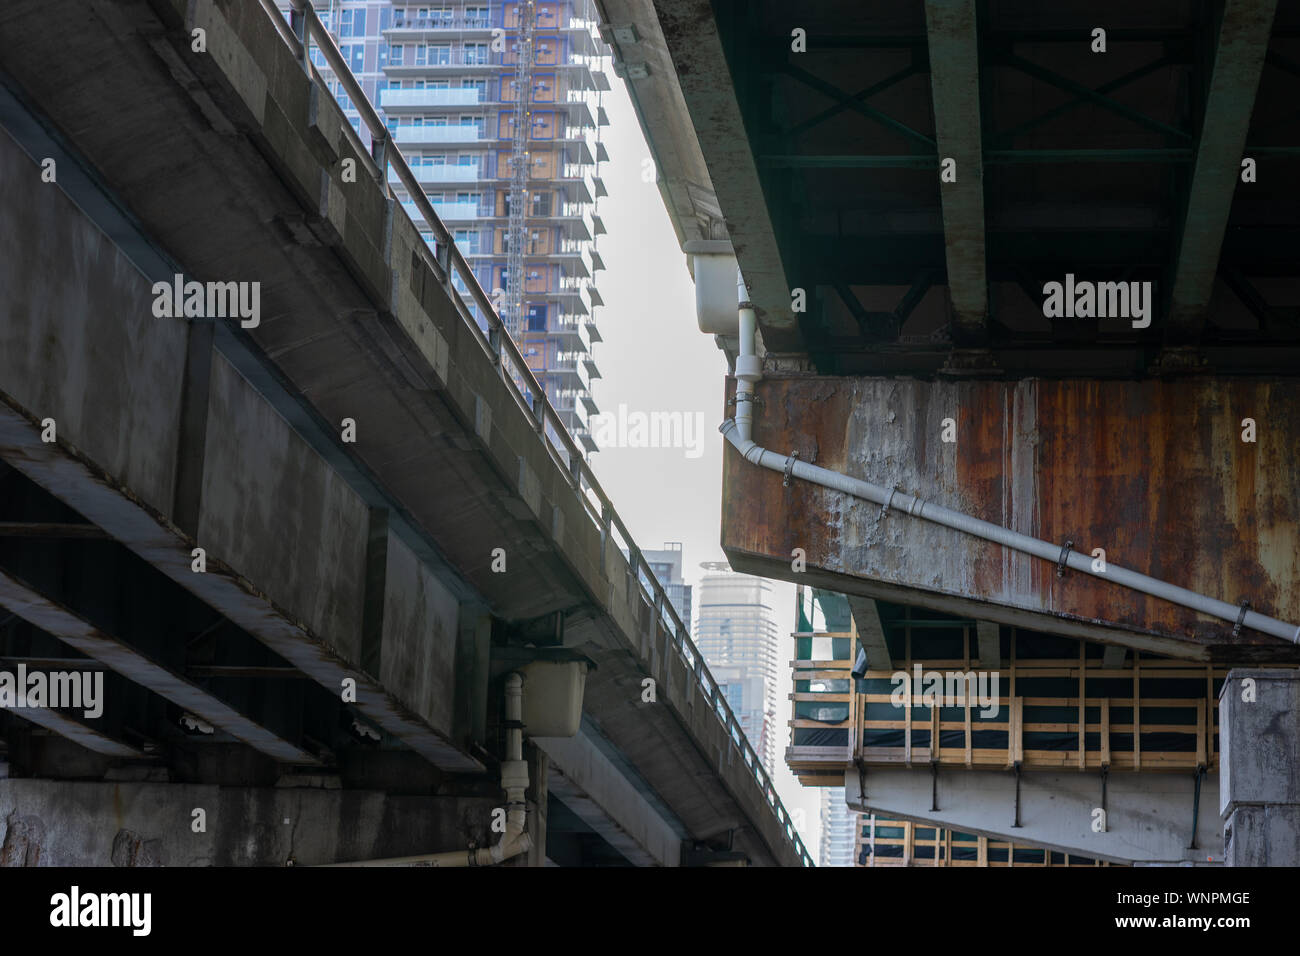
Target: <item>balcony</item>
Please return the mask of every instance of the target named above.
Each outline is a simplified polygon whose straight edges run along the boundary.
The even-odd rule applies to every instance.
[[[481,218],[480,207],[475,203],[432,203],[434,212],[442,222],[447,223],[459,221],[473,221]],[[425,221],[414,202],[409,201],[405,201],[401,204],[416,225]]]
[[[570,394],[558,398],[551,404],[564,420],[572,432],[575,421],[582,430],[590,427],[588,413],[582,402],[577,399],[576,395]]]
[[[589,279],[581,278],[563,277],[561,282],[559,290],[550,294],[564,299],[566,309],[574,313],[585,316],[590,314],[593,304],[594,292]],[[596,300],[594,304],[604,304]]]
[[[566,239],[591,240],[597,235],[597,218],[587,204],[575,203],[562,206],[557,216],[551,217],[559,219],[565,230]]]
[[[426,165],[412,166],[412,171],[419,183],[426,184],[465,183],[478,183],[482,181],[478,166],[449,165]],[[395,184],[399,182],[396,172],[390,168],[389,173],[389,184]]]
[[[591,379],[585,364],[578,353],[558,353],[555,359],[546,366],[546,373],[556,377],[562,381],[567,381],[571,387],[574,379],[581,383],[580,387],[584,391],[589,391]]]
[[[551,255],[559,259],[566,275],[570,275],[585,278],[590,278],[596,270],[593,251],[589,243],[566,239],[562,241],[560,249]]]
[[[380,92],[380,107],[386,111],[399,110],[405,108],[422,108],[442,106],[474,106],[480,104],[479,91],[474,88],[425,88],[423,89],[385,89]]]
[[[492,63],[492,56],[473,50],[457,50],[441,51],[432,58],[426,56],[422,63],[415,57],[413,50],[403,50],[403,59],[399,62],[394,62],[391,58],[383,68],[386,73],[402,76],[419,76],[437,72],[441,70],[476,68],[487,70],[501,70],[501,65]]]
[[[586,326],[579,315],[562,313],[552,317],[545,334],[549,337],[556,339],[565,346],[566,350],[589,353],[591,348],[592,342]]]
[[[400,145],[453,144],[476,144],[483,141],[479,128],[473,125],[427,126],[399,125],[394,134],[395,141]]]

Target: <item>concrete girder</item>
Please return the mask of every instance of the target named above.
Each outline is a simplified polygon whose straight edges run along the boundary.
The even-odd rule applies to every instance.
[[[249,584],[213,569],[199,575],[191,570],[191,545],[169,524],[95,474],[93,470],[55,444],[41,442],[38,427],[5,403],[0,401],[0,454],[16,469],[98,525],[153,566],[260,640],[331,691],[339,691],[345,678],[356,679],[357,706],[363,713],[442,769],[481,770],[481,764],[452,747],[398,703],[384,688],[364,673],[349,667],[291,622]],[[245,726],[239,735],[258,736]],[[127,674],[133,680],[143,683],[138,674]],[[298,759],[286,754],[279,759]]]
[[[1223,14],[1174,271],[1167,342],[1172,345],[1194,343],[1205,323],[1248,132],[1277,4],[1276,0],[1227,0]]]
[[[545,752],[550,760],[548,782],[549,790],[630,862],[642,866],[676,866],[680,864],[681,839],[618,769],[581,731],[573,738],[533,738],[533,743]]]
[[[870,768],[865,775],[866,795],[864,799],[857,770],[845,772],[845,799],[851,809],[1047,848],[1064,853],[1120,863],[1175,864],[1185,862],[1223,861],[1222,829],[1216,813],[1220,785],[1212,774],[1201,778],[1198,807],[1194,774],[1110,773],[1106,786],[1106,807],[1102,817],[1102,781],[1099,774],[1026,772],[1020,775],[1018,794],[1016,774],[1011,771],[941,770],[936,785],[929,769]],[[1192,821],[1196,816],[1196,836],[1192,841]],[[1104,818],[1105,831],[1093,829]],[[936,797],[939,811],[930,810]]]
[[[144,756],[142,752],[123,742],[104,734],[85,724],[48,707],[26,707],[22,708],[0,708],[4,712],[19,717],[69,740],[93,752],[112,757],[137,758]]]
[[[774,224],[770,218],[758,170],[736,93],[736,82],[729,69],[717,21],[709,3],[699,0],[661,0],[655,3],[659,21],[708,169],[728,171],[726,176],[713,183],[726,226],[756,309],[764,347],[773,352],[803,351],[801,336],[791,305],[791,285],[800,286],[799,277],[787,279]]]
[[[403,513],[503,619],[529,618],[564,608],[590,613],[602,668],[587,694],[617,668],[668,677],[691,655],[660,626],[619,549],[521,405],[502,368],[428,261],[426,241],[377,181],[337,182],[338,159],[353,152],[341,108],[307,78],[259,4],[224,6],[168,0],[113,9],[113,18],[66,17],[79,27],[47,45],[22,25],[72,10],[70,1],[24,2],[6,12],[15,28],[0,38],[0,55],[49,125],[77,132],[70,146],[122,209],[131,208],[139,224],[99,226],[148,278],[159,260],[196,275],[244,276],[262,282],[264,322],[244,335],[218,324],[212,394],[257,414],[256,425],[235,433],[241,416],[208,416],[209,443],[243,467],[230,474],[207,468],[201,503],[225,506],[193,539],[171,525],[173,449],[162,448],[155,487],[143,492],[103,446],[127,459],[166,443],[112,444],[134,428],[103,428],[104,439],[59,420],[60,447],[27,445],[27,429],[60,394],[21,401],[22,444],[13,457],[23,471],[313,678],[336,690],[344,677],[356,677],[359,709],[446,770],[472,763],[443,738],[444,726],[394,687],[420,667],[374,678],[360,672],[347,642],[355,642],[365,505],[382,506],[358,490],[347,468],[367,474],[388,493],[389,523]],[[753,861],[797,865],[801,850],[765,775],[746,764],[748,753],[716,693],[706,698],[689,672],[652,714],[653,736],[640,712],[611,713],[593,702],[587,711],[604,726],[620,724],[607,735],[702,841],[731,832]],[[230,533],[267,524],[266,502],[304,497],[296,482],[283,497],[272,486],[288,469],[264,467],[281,449],[248,447],[268,429],[297,445],[292,464],[344,502],[351,518],[343,533],[321,536],[318,522],[289,543]],[[184,338],[151,316],[144,298],[125,312],[127,324],[152,319],[137,348],[151,355],[156,336],[168,335],[166,354],[138,384],[178,371]],[[210,555],[207,575],[189,571],[189,547],[216,532],[226,537]],[[331,604],[318,598],[332,589],[349,612],[318,628],[297,625]],[[492,573],[489,541],[515,541],[509,575]],[[328,429],[346,415],[359,418],[359,441],[345,449]],[[161,43],[189,72],[180,80],[155,69]],[[302,555],[325,558],[330,584],[297,570]],[[323,420],[328,441],[300,443],[303,420]],[[189,56],[189,29],[207,29],[210,56]],[[253,367],[237,364],[222,334],[254,357]],[[78,64],[113,61],[111,74],[86,74]],[[638,697],[623,687],[607,703],[619,709]],[[329,559],[333,546],[353,545],[346,561]],[[66,79],[52,83],[54,61],[66,63]],[[6,384],[34,378],[21,365]],[[147,137],[159,147],[141,155],[135,147]],[[194,158],[177,177],[175,155]],[[171,423],[161,422],[154,431],[170,438]],[[114,123],[99,120],[111,102]],[[297,588],[279,579],[287,567]],[[140,266],[141,247],[155,262]]]
[[[866,652],[868,669],[878,671],[892,670],[893,666],[890,654],[886,644],[884,630],[875,601],[857,596],[849,596],[848,601],[857,637],[861,646]]]
[[[993,671],[999,669],[1001,665],[1000,636],[1000,627],[996,623],[982,620],[976,622],[976,626],[978,649],[978,664],[981,669]]]
[[[295,764],[315,764],[319,762],[315,757],[247,717],[184,677],[159,664],[115,637],[104,632],[46,595],[40,593],[7,572],[0,571],[0,604],[38,628],[90,657],[100,661],[121,675],[147,688],[278,761]],[[78,739],[84,746],[102,753],[110,752]],[[127,747],[129,753],[120,755],[138,755]]]
[[[985,257],[985,232],[983,162],[981,132],[979,64],[975,0],[926,0],[925,5],[937,147],[940,160],[956,160],[956,181],[940,182],[948,284],[951,301],[954,344],[968,346],[981,344],[987,336],[988,296]]]

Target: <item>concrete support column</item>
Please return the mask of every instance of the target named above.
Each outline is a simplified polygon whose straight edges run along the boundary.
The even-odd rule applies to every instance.
[[[1224,825],[1226,863],[1235,866],[1300,866],[1300,728],[1300,670],[1238,668],[1231,670],[1220,693],[1220,810]]]

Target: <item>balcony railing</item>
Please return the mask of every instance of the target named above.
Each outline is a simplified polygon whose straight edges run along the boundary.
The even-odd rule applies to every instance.
[[[479,89],[465,88],[384,89],[380,93],[380,107],[386,110],[404,107],[458,106],[471,106],[480,104]]]
[[[400,16],[394,16],[390,30],[488,30],[492,29],[489,17],[451,17],[447,18]]]
[[[482,216],[481,207],[476,203],[468,202],[466,203],[433,203],[429,204],[439,219],[454,221],[476,220]],[[413,201],[405,201],[400,203],[414,222],[432,222],[427,219],[423,207]]]
[[[455,164],[446,164],[442,165],[421,165],[413,167],[412,172],[421,184],[454,183],[479,183],[482,179],[478,165],[466,166]],[[395,171],[390,169],[388,178],[390,183],[396,184],[400,181]]]
[[[400,144],[417,144],[474,143],[481,141],[483,137],[478,127],[472,125],[458,124],[456,125],[435,126],[429,125],[418,126],[410,125],[398,125],[393,139]]]
[[[493,67],[493,55],[489,52],[485,53],[474,50],[441,50],[433,57],[426,56],[422,59],[416,56],[413,49],[403,48],[400,60],[393,60],[391,49],[386,69],[393,70],[427,70],[441,67],[460,66]]]
[[[313,44],[320,49],[345,92],[352,100],[372,140],[369,152],[350,123],[341,127],[367,165],[367,172],[388,195],[388,169],[394,169],[433,241],[421,250],[424,262],[457,309],[464,327],[499,371],[499,376],[516,401],[520,414],[526,418],[583,505],[592,527],[600,535],[602,568],[626,555],[627,599],[635,604],[634,620],[648,618],[652,642],[658,644],[661,634],[668,652],[675,655],[688,676],[698,684],[701,703],[716,713],[732,751],[721,760],[738,759],[777,819],[789,845],[806,867],[814,864],[768,774],[653,571],[588,464],[582,446],[569,432],[537,381],[483,289],[401,153],[392,145],[385,124],[369,102],[339,49],[308,0],[292,0],[291,23],[286,23],[272,0],[260,2],[306,75],[327,90],[324,78],[311,62]]]

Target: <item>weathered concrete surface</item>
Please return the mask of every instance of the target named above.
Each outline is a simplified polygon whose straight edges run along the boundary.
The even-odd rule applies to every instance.
[[[1228,863],[1235,866],[1300,866],[1300,744],[1300,671],[1235,668],[1229,674],[1220,693],[1220,812],[1224,822]]]
[[[426,714],[440,726],[452,726],[453,715],[458,609],[456,599],[399,538],[390,534],[387,546],[382,651],[379,677],[384,684]]]
[[[1254,610],[1288,621],[1300,621],[1300,443],[1300,395],[1291,383],[1264,378],[1155,381],[1038,380],[961,382],[874,378],[805,378],[770,376],[761,381],[754,440],[765,448],[884,485],[1050,542],[1072,540],[1078,553],[1103,547],[1107,561],[1228,602],[1248,597]],[[1300,647],[1246,629],[1234,640],[1230,624],[1083,574],[1057,578],[1053,564],[897,512],[881,517],[881,507],[799,481],[783,489],[780,475],[747,464],[729,447],[724,462],[722,544],[737,569],[858,594],[1201,660],[1280,662],[1300,659]],[[806,550],[808,573],[791,572],[793,548]],[[1256,422],[1256,443],[1241,441],[1245,418]],[[945,418],[954,420],[955,443],[942,442]]]
[[[1190,848],[1195,794],[1193,775],[1111,773],[1108,778],[1104,833],[1093,829],[1101,819],[1101,778],[1097,775],[1026,772],[1021,775],[1019,827],[1015,827],[1016,778],[1012,771],[940,771],[937,792],[938,811],[932,812],[932,781],[929,772],[899,768],[871,768],[865,776],[865,800],[857,770],[844,774],[845,798],[851,809],[951,828],[955,830],[1044,847],[1061,852],[1120,863],[1223,862],[1222,830],[1213,810],[1219,787],[1212,775],[1202,781],[1194,850]]]
[[[151,288],[125,255],[81,215],[72,201],[57,186],[40,184],[40,165],[0,130],[0,182],[6,183],[0,244],[0,319],[0,388],[20,406],[55,420],[59,436],[76,436],[77,447],[132,488],[142,502],[160,511],[172,506],[187,328],[185,322],[160,320],[153,317]],[[35,282],[32,278],[57,267],[61,281]]]
[[[213,369],[206,394],[194,398],[207,409],[204,432],[187,436],[180,420],[188,334],[186,320],[154,317],[150,279],[54,184],[39,183],[40,166],[7,135],[0,135],[0,166],[9,181],[39,184],[42,188],[4,190],[0,285],[14,292],[0,299],[0,450],[12,464],[148,559],[164,555],[174,578],[270,644],[336,693],[348,676],[358,681],[358,704],[380,724],[449,770],[473,770],[482,765],[450,746],[449,702],[439,699],[436,711],[421,712],[358,669],[367,510],[338,476],[224,358],[207,347]],[[197,537],[192,541],[171,523],[184,447],[206,446],[197,468],[201,489]],[[454,645],[455,622],[427,621],[411,606],[416,622],[389,634],[390,641],[435,640]],[[206,550],[210,573],[193,574],[189,554],[196,543]],[[42,442],[40,422],[53,418],[57,443]],[[60,252],[49,241],[71,251],[74,272],[65,276]]]
[[[213,355],[197,542],[252,581],[278,606],[292,609],[310,632],[326,636],[341,657],[359,662],[365,576],[363,572],[368,511],[363,501],[292,429],[222,355]]]
[[[500,803],[493,799],[394,795],[371,791],[305,788],[238,788],[167,783],[111,783],[0,779],[0,866],[258,866],[313,865],[395,857],[492,845],[498,837],[490,831],[492,812]],[[197,832],[196,810],[202,810],[203,831]]]
[[[548,782],[549,790],[630,861],[638,865],[678,866],[681,858],[681,839],[617,768],[581,732],[573,738],[535,738],[534,742],[545,752],[550,760]]]
[[[86,10],[77,3],[10,3],[0,13],[0,59],[159,246],[197,278],[262,282],[262,323],[246,337],[329,428],[349,417],[357,422],[357,442],[326,450],[371,475],[501,618],[515,621],[563,610],[571,621],[565,639],[600,662],[599,679],[588,684],[589,712],[698,841],[734,838],[754,863],[797,862],[789,834],[708,700],[681,692],[690,682],[683,675],[665,705],[643,713],[601,710],[635,698],[644,674],[686,670],[612,543],[602,542],[600,530],[494,364],[428,265],[422,238],[376,182],[361,174],[355,184],[340,182],[340,159],[359,159],[328,92],[312,86],[258,4],[139,0]],[[355,597],[345,590],[332,606],[295,608],[288,620],[267,620],[275,607],[243,569],[258,560],[227,537],[208,556],[225,574],[189,574],[189,542],[157,514],[115,515],[131,493],[115,477],[96,486],[92,468],[34,440],[30,413],[4,425],[20,468],[328,687],[355,670],[321,658],[352,646]],[[201,509],[221,508],[251,530],[260,507],[236,510],[229,484]],[[301,626],[316,613],[339,623],[338,631],[304,647]],[[297,573],[277,570],[281,597],[306,597]],[[208,55],[191,53],[190,29],[207,29]],[[508,547],[508,574],[492,573],[492,548]],[[262,474],[255,487],[287,494],[280,474]],[[71,26],[57,38],[39,26],[60,15]],[[339,563],[356,560],[358,542],[344,541]],[[277,455],[287,474],[311,459]],[[332,571],[333,560],[307,555],[318,570]],[[322,528],[307,515],[289,528]],[[233,466],[205,456],[204,468]],[[389,692],[375,682],[366,693]]]

